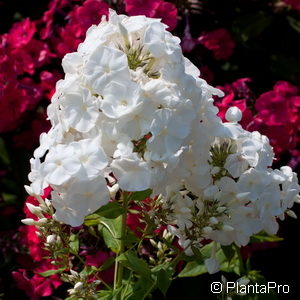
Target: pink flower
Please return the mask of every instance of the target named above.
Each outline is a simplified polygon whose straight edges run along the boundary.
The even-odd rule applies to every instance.
[[[213,54],[216,60],[225,60],[229,58],[233,53],[234,47],[235,47],[235,43],[232,38],[230,33],[225,29],[224,28],[220,28],[210,32],[202,34],[198,39],[198,41],[202,44],[208,49],[213,52]]]
[[[129,16],[138,15],[144,15],[148,17],[153,17],[155,14],[159,6],[162,1],[160,0],[125,0],[125,9]]]
[[[8,37],[8,42],[11,48],[18,48],[27,44],[33,37],[36,31],[36,27],[34,22],[30,21],[28,17],[20,22],[15,23],[9,32]]]
[[[228,85],[218,87],[226,94],[222,99],[216,98],[215,103],[219,110],[218,116],[224,121],[226,121],[225,116],[227,110],[232,106],[236,106],[242,111],[243,115],[242,119],[240,123],[245,129],[252,120],[252,113],[247,106],[247,101],[252,101],[252,93],[247,84],[248,82],[252,82],[250,78],[242,78],[237,80],[231,84],[226,84]]]
[[[79,43],[83,41],[85,37],[86,32],[89,27],[94,24],[99,24],[103,15],[108,15],[108,4],[103,1],[99,0],[88,0],[84,1],[82,6],[77,6],[70,12],[66,18],[68,21],[67,25],[58,29],[59,39],[53,40],[55,43],[60,57],[63,57],[67,53],[75,51]]]
[[[276,154],[279,155],[283,152],[292,152],[297,145],[299,139],[297,135],[300,128],[300,117],[299,112],[300,102],[299,89],[288,82],[283,81],[279,81],[274,85],[273,90],[261,94],[256,101],[255,106],[257,113],[249,127],[250,130],[257,130],[269,137],[271,144],[274,148]]]
[[[87,255],[86,258],[86,265],[93,266],[100,268],[107,260],[108,259],[113,256],[113,254],[102,251],[98,251],[95,255]],[[114,275],[114,265],[103,271],[99,272],[99,277],[106,283],[110,283],[113,281]]]
[[[284,0],[284,2],[288,5],[290,5],[293,9],[298,10],[300,11],[300,1],[298,0]]]
[[[144,15],[148,17],[157,18],[161,18],[163,23],[169,26],[168,30],[172,30],[176,27],[177,23],[177,14],[178,12],[176,6],[172,3],[166,2],[162,0],[125,0],[125,9],[128,15],[132,16],[137,15]]]
[[[58,276],[59,275],[52,275],[48,277],[43,277],[37,274],[36,274],[29,278],[27,271],[24,269],[19,269],[19,270],[12,272],[12,274],[18,288],[25,291],[25,293],[29,296],[31,300],[37,300],[41,297],[46,297],[52,295],[53,291],[54,290],[59,287],[62,283]],[[37,272],[43,272],[52,269],[56,269],[49,262],[48,264],[38,268],[33,271]]]
[[[161,1],[159,6],[158,7],[154,16],[155,18],[159,18],[162,19],[162,22],[169,26],[167,30],[171,31],[176,27],[177,23],[177,13],[178,13],[177,9],[173,3]]]

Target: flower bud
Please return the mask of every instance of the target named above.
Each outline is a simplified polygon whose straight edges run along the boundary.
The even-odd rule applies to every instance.
[[[205,226],[203,229],[203,233],[205,234],[209,234],[213,231],[212,227],[208,226]]]
[[[74,290],[77,291],[81,289],[82,289],[83,285],[83,283],[81,282],[77,282],[74,286]]]
[[[225,117],[227,121],[236,123],[240,121],[242,118],[242,114],[241,110],[237,107],[233,106],[234,107],[230,107],[227,111],[225,115]]]
[[[217,218],[215,217],[210,217],[209,220],[210,223],[214,225],[218,224],[219,222]]]
[[[46,241],[48,244],[54,244],[56,241],[56,235],[54,234],[47,236]]]
[[[35,225],[36,224],[36,220],[35,222],[32,218],[25,218],[27,219],[22,219],[21,221],[23,224],[31,226],[29,225]]]
[[[295,219],[297,219],[297,216],[294,211],[290,210],[287,210],[286,213],[287,215]]]
[[[234,230],[234,228],[232,226],[228,225],[223,225],[222,230],[226,232],[230,232]]]
[[[42,218],[38,220],[37,223],[39,225],[46,225],[44,224],[48,223],[48,219],[46,218]]]
[[[26,203],[26,205],[30,212],[35,215],[40,216],[42,215],[42,209],[38,206],[33,205],[30,203]]]

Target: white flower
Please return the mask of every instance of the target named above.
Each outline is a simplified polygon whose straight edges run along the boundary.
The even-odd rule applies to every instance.
[[[104,88],[113,81],[117,81],[121,83],[128,82],[128,78],[130,77],[128,68],[127,59],[126,55],[121,51],[115,48],[111,48],[101,45],[99,45],[94,51],[90,57],[84,68],[84,74],[88,85],[90,85],[93,90],[100,95],[102,95]]]
[[[111,163],[111,167],[115,175],[118,180],[119,187],[124,190],[129,191],[142,191],[151,188],[151,181],[152,183],[151,174],[149,168],[146,162],[142,160],[138,157],[136,153],[132,153],[131,155],[124,156],[117,158]]]
[[[223,123],[217,115],[219,110],[214,104],[213,95],[223,96],[223,92],[208,85],[206,81],[199,78],[200,72],[189,60],[183,57],[178,38],[172,35],[160,21],[142,16],[129,17],[110,10],[108,21],[104,16],[99,26],[93,25],[87,32],[85,41],[79,45],[78,51],[65,55],[62,64],[66,76],[57,83],[55,93],[47,110],[48,116],[52,126],[49,132],[40,136],[40,144],[31,160],[30,187],[25,188],[30,194],[40,197],[47,186],[52,188],[52,203],[55,209],[54,219],[72,226],[81,226],[85,217],[109,201],[110,193],[113,198],[119,188],[124,191],[141,191],[152,188],[153,197],[160,195],[169,229],[178,237],[180,244],[187,248],[186,253],[192,254],[191,243],[200,247],[203,237],[225,244],[247,245],[251,235],[263,229],[270,233],[278,230],[277,217],[283,219],[286,211],[297,201],[300,190],[296,176],[288,166],[275,171],[269,168],[272,164],[274,156],[268,138],[257,132],[248,132],[238,124],[242,116],[240,110],[234,107],[228,109],[226,117],[229,122]],[[219,268],[213,256],[205,262],[210,273],[215,272]],[[106,178],[113,178],[113,188],[107,188]],[[211,147],[219,147],[221,153],[215,157]],[[37,225],[41,226],[48,220],[42,217]],[[186,228],[192,228],[192,234],[187,236]],[[223,143],[231,146],[224,150]],[[196,228],[200,224],[205,228]],[[39,212],[31,206],[32,211]]]
[[[100,107],[103,111],[106,116],[110,118],[117,119],[126,116],[131,115],[135,112],[137,113],[141,109],[142,105],[140,94],[140,89],[138,84],[128,81],[123,84],[112,82],[103,92],[103,99],[100,103]]]
[[[96,104],[96,99],[90,94],[88,90],[84,89],[79,89],[79,93],[70,93],[66,94],[63,100],[63,107],[62,114],[64,122],[70,127],[75,129],[81,132],[87,132],[92,129],[95,125],[99,116],[99,111]]]

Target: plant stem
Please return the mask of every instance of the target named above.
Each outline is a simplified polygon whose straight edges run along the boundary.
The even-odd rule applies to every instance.
[[[122,194],[121,198],[123,203],[124,212],[123,212],[121,221],[122,223],[120,241],[120,250],[117,256],[119,256],[123,253],[124,253],[125,248],[126,226],[126,222],[128,206],[128,201],[130,197],[129,197],[128,193],[123,191]],[[123,265],[119,263],[117,259],[116,259],[115,263],[114,280],[114,290],[116,290],[121,287],[122,283],[123,275]]]
[[[241,274],[239,275],[241,275],[245,274],[244,262],[242,257],[240,247],[238,247],[235,243],[234,246],[236,250],[238,256],[239,262],[239,270]]]

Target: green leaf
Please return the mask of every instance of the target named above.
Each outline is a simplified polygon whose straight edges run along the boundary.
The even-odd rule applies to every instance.
[[[46,271],[41,273],[36,273],[44,277],[49,277],[49,276],[63,272],[65,269],[63,268],[59,268],[61,269],[55,269]]]
[[[169,264],[164,264],[157,266],[152,269],[153,277],[155,279],[156,283],[156,285],[165,296],[166,294],[166,293],[172,281],[173,269],[169,267]]]
[[[85,216],[84,225],[89,226],[94,226],[99,224],[100,223],[100,219],[99,215],[95,214],[90,214],[92,215],[88,215],[86,218]]]
[[[128,250],[128,251],[124,253],[117,257],[117,261],[118,261],[126,267],[131,270],[142,276],[151,280],[151,271],[145,261],[139,258],[135,252],[131,250]]]
[[[106,270],[111,267],[115,260],[115,258],[113,257],[111,257],[107,259],[100,267],[99,269],[98,267],[98,271],[102,271]]]
[[[297,20],[290,16],[287,16],[287,19],[291,27],[299,33],[300,33],[300,21]]]
[[[120,288],[116,290],[100,290],[97,294],[98,298],[96,299],[107,300],[111,300],[120,299],[117,296],[121,293],[122,289],[123,288]]]
[[[134,192],[131,194],[130,199],[134,200],[135,201],[141,201],[147,198],[152,194],[152,190],[150,189],[148,189],[144,191]]]
[[[183,270],[179,273],[178,277],[194,277],[202,274],[207,273],[207,269],[205,265],[204,266],[204,262],[202,263],[201,263],[197,261],[192,261],[187,263]]]
[[[4,140],[1,137],[0,140],[0,161],[4,162],[2,163],[8,166],[10,164],[10,160],[8,152],[6,148]]]
[[[78,253],[79,248],[79,244],[78,235],[74,234],[71,234],[69,241],[69,246],[71,250],[71,253],[76,254]]]
[[[1,194],[4,201],[5,202],[10,203],[8,204],[12,204],[16,203],[17,197],[16,195],[8,193],[3,193]]]
[[[283,240],[284,239],[275,235],[270,235],[264,232],[261,232],[257,234],[252,236],[250,240],[251,243],[255,243],[270,242],[278,242]]]
[[[236,253],[235,248],[234,250],[233,245],[228,245],[230,246],[221,246],[221,248],[227,260],[230,261],[232,260]]]
[[[119,217],[124,211],[124,210],[118,203],[114,202],[111,202],[107,204],[98,209],[97,211],[92,214],[85,217],[84,225],[89,226],[94,226],[99,224],[102,217],[109,219],[113,219]]]
[[[99,216],[107,218],[116,218],[122,214],[123,214],[124,210],[122,206],[116,202],[109,202],[109,203],[103,206],[97,210],[94,214],[96,214]]]
[[[233,30],[235,33],[238,39],[242,42],[246,42],[250,39],[255,38],[258,36],[271,24],[272,20],[272,16],[267,16],[264,12],[260,11],[261,12],[257,12],[246,15],[243,15],[234,22],[233,26]]]
[[[283,79],[294,80],[295,80],[300,73],[300,59],[298,58],[289,56],[289,57],[281,55],[272,55],[271,58],[271,70],[282,77]]]
[[[121,245],[121,241],[122,221],[122,216],[120,216],[114,219],[113,219],[101,217],[99,227],[100,232],[102,235],[106,246],[116,253],[119,253]]]

